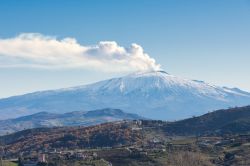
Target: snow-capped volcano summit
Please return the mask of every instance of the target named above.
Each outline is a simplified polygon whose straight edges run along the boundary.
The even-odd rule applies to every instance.
[[[242,91],[236,88],[232,89],[224,87],[220,87],[211,85],[202,81],[184,79],[179,77],[174,76],[163,71],[153,71],[151,72],[144,72],[131,74],[123,77],[110,79],[87,85],[50,91],[37,92],[20,96],[17,96],[0,100],[0,116],[4,118],[15,117],[43,111],[58,113],[86,110],[91,110],[105,108],[117,108],[129,112],[138,114],[147,118],[169,120],[186,118],[194,115],[198,115],[217,109],[237,106],[250,105],[250,93]]]

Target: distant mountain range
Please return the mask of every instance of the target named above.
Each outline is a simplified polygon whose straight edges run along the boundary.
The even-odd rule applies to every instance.
[[[97,110],[85,112],[84,111],[76,112],[72,112],[63,114],[59,114],[44,112],[37,113],[32,115],[21,117],[14,119],[4,120],[0,121],[0,135],[4,135],[5,134],[23,130],[26,129],[46,127],[50,127],[71,126],[90,126],[108,122],[118,121],[125,120],[145,119],[135,114],[127,113],[126,113],[121,110],[117,109],[105,109]]]
[[[155,71],[149,72],[137,73],[118,78],[110,79],[87,85],[63,89],[37,92],[3,99],[0,100],[0,118],[3,119],[13,118],[45,111],[51,113],[64,113],[74,111],[93,110],[107,108],[115,108],[123,110],[126,112],[135,113],[141,116],[152,119],[171,120],[175,120],[182,119],[203,114],[213,110],[231,107],[249,105],[250,103],[250,93],[241,90],[236,88],[232,88],[220,87],[209,84],[202,81],[183,79],[169,74],[163,71]]]

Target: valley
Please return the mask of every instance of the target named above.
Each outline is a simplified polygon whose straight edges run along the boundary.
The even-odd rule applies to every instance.
[[[239,107],[216,111],[197,117],[190,118],[185,120],[173,122],[169,122],[157,120],[126,120],[114,122],[110,122],[98,125],[86,127],[63,127],[43,128],[29,129],[0,137],[0,140],[4,149],[4,157],[6,160],[14,158],[20,158],[24,161],[38,161],[39,156],[43,155],[47,164],[52,165],[70,165],[69,163],[76,165],[146,165],[195,165],[246,165],[250,164],[249,156],[250,148],[250,136],[249,129],[250,125],[246,123],[250,118],[250,106],[245,107]],[[221,120],[227,116],[228,120]]]

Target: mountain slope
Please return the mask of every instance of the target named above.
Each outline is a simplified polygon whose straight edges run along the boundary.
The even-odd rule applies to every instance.
[[[126,119],[126,120],[143,119],[143,118],[135,114],[124,113],[124,112],[118,109],[100,109],[102,110],[97,110],[85,112],[84,111],[78,112],[73,112],[62,114],[55,114],[46,112],[42,112],[31,115],[18,118],[14,119],[4,120],[0,121],[0,135],[3,135],[7,133],[10,133],[26,129],[35,128],[45,127],[74,126],[88,126],[95,125],[107,122],[118,121]]]
[[[111,123],[107,123],[94,126],[86,127],[66,127],[44,128],[38,128],[25,130],[8,135],[0,136],[0,142],[6,145],[6,153],[9,154],[13,153],[16,154],[20,154],[20,152],[29,152],[35,150],[40,150],[44,149],[44,144],[49,145],[49,147],[56,148],[66,147],[72,149],[77,149],[85,147],[108,147],[124,145],[133,144],[141,140],[140,131],[134,131],[131,127],[130,122],[123,122]]]
[[[149,72],[132,74],[124,77],[110,79],[83,86],[49,91],[37,92],[29,94],[2,99],[0,101],[0,115],[1,119],[11,118],[26,115],[43,111],[54,113],[63,113],[71,111],[75,111],[90,110],[106,108],[117,108],[129,112],[135,113],[148,118],[155,119],[170,120],[186,118],[195,115],[200,115],[209,111],[233,106],[242,106],[250,104],[250,93],[235,89],[214,86],[201,81],[184,79],[171,75],[163,71],[157,71],[153,72]]]
[[[233,134],[250,133],[250,106],[245,106],[247,107],[239,107],[215,111],[201,116],[187,119],[171,123],[168,124],[164,130],[169,134],[184,135],[202,135],[206,134],[210,135],[223,134]]]

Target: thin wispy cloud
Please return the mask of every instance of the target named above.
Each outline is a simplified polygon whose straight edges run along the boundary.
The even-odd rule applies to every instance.
[[[76,39],[72,38],[57,39],[56,37],[48,36],[36,33],[24,33],[12,38],[0,39],[0,67],[30,67],[35,68],[58,69],[78,68],[99,70],[107,72],[141,71],[150,70],[160,70],[160,65],[156,63],[154,59],[144,52],[143,48],[137,44],[132,44],[128,47],[119,46],[115,41],[101,41],[95,45],[85,46],[78,43]]]

